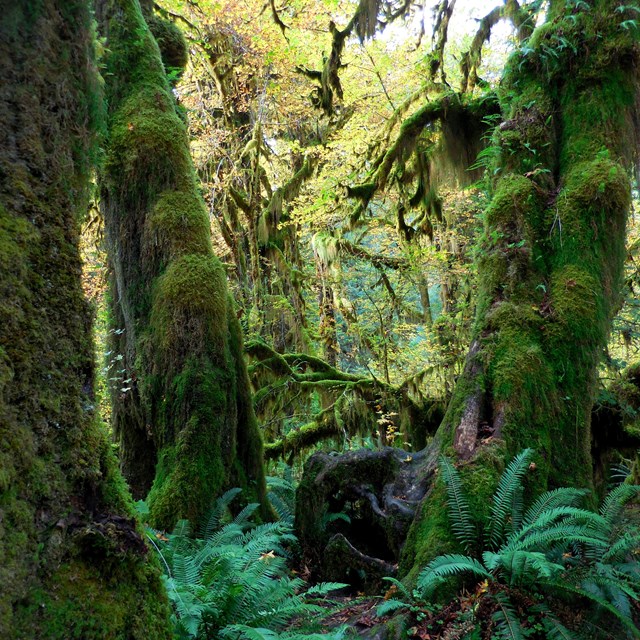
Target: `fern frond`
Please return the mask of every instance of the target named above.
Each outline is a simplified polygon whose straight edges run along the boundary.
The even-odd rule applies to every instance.
[[[443,456],[440,459],[440,469],[447,492],[447,502],[449,509],[449,516],[452,530],[455,536],[462,545],[465,551],[471,552],[476,542],[476,528],[472,519],[470,507],[463,490],[461,479],[459,474],[447,457]]]
[[[279,640],[279,634],[275,631],[264,628],[254,628],[244,624],[233,624],[225,627],[219,631],[219,637],[224,638],[254,640]]]
[[[348,587],[349,585],[345,583],[331,582],[323,582],[315,585],[306,590],[304,595],[307,596],[322,597],[328,595],[330,592],[339,590]]]
[[[600,607],[613,615],[631,634],[635,638],[640,638],[640,631],[635,625],[631,619],[624,615],[613,605],[603,598],[595,594],[573,586],[566,582],[554,582],[549,584],[559,591],[564,591],[587,598]]]
[[[232,522],[238,526],[245,528],[250,525],[249,520],[253,514],[260,506],[258,503],[250,503],[245,506],[235,517]]]
[[[522,486],[522,480],[527,470],[534,453],[532,449],[525,449],[511,461],[503,473],[493,497],[493,502],[487,528],[486,538],[488,546],[495,549],[499,546],[504,537],[507,519],[511,513],[511,508],[515,492],[519,491]]]
[[[513,493],[511,504],[511,514],[510,531],[517,531],[522,527],[524,506],[524,489],[520,483]]]
[[[530,508],[526,512],[523,521],[523,526],[530,524],[537,520],[543,512],[551,511],[561,507],[576,507],[585,496],[589,493],[587,489],[565,488],[559,488],[546,492],[539,496]]]
[[[574,527],[575,531],[579,530],[583,536],[604,540],[608,539],[608,527],[606,521],[599,515],[590,511],[573,507],[563,506],[541,512],[535,520],[509,535],[503,549],[515,549],[520,542],[538,534],[549,531],[558,526]]]
[[[267,498],[277,514],[280,520],[293,527],[294,519],[294,514],[291,505],[277,493],[269,492]]]
[[[530,550],[545,551],[556,545],[561,544],[566,547],[576,544],[590,545],[594,548],[605,549],[608,545],[607,541],[593,536],[584,526],[568,524],[561,522],[560,523],[543,529],[530,531],[527,536],[520,539],[510,540],[501,550],[501,552],[521,550],[526,551]]]
[[[222,525],[223,519],[228,512],[229,505],[241,492],[241,488],[232,488],[227,491],[221,496],[216,501],[207,520],[201,528],[199,533],[203,538],[207,538]]]
[[[509,599],[504,593],[499,592],[492,596],[498,607],[492,617],[493,621],[496,623],[498,632],[501,638],[508,640],[525,640],[524,632],[517,615]]]
[[[185,519],[178,521],[175,526],[171,535],[178,538],[189,538],[191,534],[191,527],[189,521]]]
[[[551,562],[543,553],[528,551],[519,550],[494,554],[486,553],[482,555],[488,569],[493,570],[502,568],[509,578],[509,585],[515,586],[528,579],[532,584],[538,579],[551,579],[558,575],[564,570],[564,566]]]
[[[480,578],[490,580],[494,578],[477,559],[458,554],[448,554],[439,556],[432,560],[418,576],[417,587],[424,597],[430,596],[437,587],[447,578],[458,574],[467,573],[472,573]]]
[[[620,562],[635,550],[640,549],[640,532],[636,531],[625,533],[623,536],[613,543],[610,547],[602,556],[601,560],[604,562]]]
[[[384,577],[383,580],[388,581],[397,588],[399,592],[403,594],[408,600],[412,600],[413,598],[412,594],[403,583],[395,578],[391,577]]]
[[[379,605],[376,609],[376,616],[381,617],[388,615],[388,614],[398,610],[410,607],[411,605],[403,601],[398,600],[394,599],[389,599]]]
[[[621,484],[610,491],[605,498],[600,509],[600,513],[611,526],[615,523],[626,503],[640,494],[640,486],[636,485]]]
[[[562,625],[554,616],[547,614],[541,620],[543,626],[548,640],[581,640],[581,637],[575,632]]]

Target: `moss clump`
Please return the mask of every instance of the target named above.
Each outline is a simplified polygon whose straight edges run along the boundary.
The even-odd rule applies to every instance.
[[[184,254],[194,254],[211,255],[211,250],[210,230],[207,218],[204,214],[204,204],[194,189],[187,191],[168,191],[161,194],[146,221],[146,231],[147,237],[144,243],[155,247],[162,243],[165,250],[164,260],[168,262]]]
[[[180,29],[173,23],[166,20],[162,19],[155,15],[151,15],[145,19],[158,45],[166,72],[173,82],[177,82],[182,71],[186,67],[188,60],[188,49],[186,41]]]
[[[214,346],[223,351],[228,332],[227,325],[227,308],[226,275],[220,262],[215,256],[211,255],[184,255],[170,263],[167,269],[157,281],[151,318],[153,341],[153,347],[160,347],[167,352],[163,357],[166,366],[171,366],[170,360],[175,359],[181,361],[186,353],[192,352],[197,349],[210,351]]]
[[[185,127],[177,115],[172,98],[166,91],[159,90],[152,81],[139,84],[139,91],[128,96],[112,119],[105,168],[106,185],[114,193],[118,193],[129,206],[144,206],[169,187],[184,190],[196,189]]]
[[[167,600],[164,594],[156,593],[155,598],[144,595],[156,590],[160,577],[158,568],[152,568],[144,561],[134,559],[125,572],[120,568],[111,573],[107,581],[102,573],[89,563],[78,561],[63,564],[48,580],[47,584],[33,593],[30,602],[21,604],[18,610],[19,626],[13,629],[12,638],[38,638],[45,637],[51,640],[85,640],[91,638],[103,640],[127,640],[133,638],[156,640],[169,638],[166,616]]]

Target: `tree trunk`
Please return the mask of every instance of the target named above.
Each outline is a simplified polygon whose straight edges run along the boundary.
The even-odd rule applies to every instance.
[[[1,0],[0,5],[0,229],[0,559],[0,638],[168,639],[171,635],[167,603],[157,566],[150,559],[132,513],[131,504],[103,428],[94,412],[91,314],[81,290],[81,266],[78,247],[80,222],[87,209],[89,175],[96,156],[94,132],[101,114],[101,92],[94,64],[90,10],[85,0]]]
[[[597,367],[608,338],[611,319],[618,305],[625,246],[626,218],[630,202],[629,170],[636,154],[637,46],[632,32],[619,27],[624,17],[615,12],[617,2],[601,0],[588,11],[575,12],[563,3],[552,3],[547,23],[537,29],[525,49],[512,55],[500,89],[504,121],[497,127],[493,143],[500,151],[492,200],[485,214],[485,229],[478,257],[478,293],[476,321],[465,369],[458,381],[445,418],[422,462],[416,465],[415,479],[426,487],[426,495],[418,508],[400,557],[399,574],[413,581],[420,569],[437,554],[455,550],[455,539],[449,529],[444,487],[435,474],[439,452],[455,456],[475,514],[481,520],[489,511],[492,495],[505,462],[524,447],[534,448],[538,456],[528,475],[528,491],[535,492],[558,485],[593,486],[591,447],[591,414],[597,382]],[[318,482],[309,474],[301,486],[307,491],[317,488]]]
[[[228,293],[224,268],[212,251],[208,216],[198,189],[188,145],[186,129],[177,110],[158,47],[148,25],[161,32],[162,54],[175,60],[177,46],[185,46],[177,29],[142,11],[137,0],[99,0],[97,16],[108,45],[105,79],[109,106],[108,147],[101,183],[101,202],[104,214],[107,243],[113,275],[112,302],[120,342],[118,349],[132,390],[114,394],[115,412],[125,475],[133,480],[140,495],[151,485],[148,498],[151,524],[160,528],[171,528],[180,517],[196,522],[206,515],[214,498],[228,487],[244,487],[246,499],[260,502],[267,517],[261,438],[252,408],[242,350],[242,339],[234,305]],[[140,475],[139,461],[144,462],[144,478]]]
[[[528,446],[537,451],[536,467],[528,476],[531,491],[562,485],[592,486],[591,413],[596,390],[597,367],[608,338],[611,319],[618,305],[625,248],[626,219],[630,202],[629,170],[634,158],[637,52],[631,36],[619,27],[614,2],[600,2],[590,11],[577,14],[557,3],[548,23],[537,30],[530,41],[531,53],[517,52],[511,59],[502,84],[503,123],[497,129],[494,143],[500,146],[499,177],[485,217],[485,231],[478,264],[479,294],[474,335],[467,362],[434,446],[455,454],[462,464],[460,471],[473,496],[473,506],[479,518],[486,514],[502,465],[515,453]],[[442,509],[442,488],[436,483],[413,523],[403,554],[402,571],[413,575],[436,554],[452,548],[447,519],[434,514]],[[554,44],[558,57],[550,61],[548,49]],[[567,39],[576,49],[560,46]]]

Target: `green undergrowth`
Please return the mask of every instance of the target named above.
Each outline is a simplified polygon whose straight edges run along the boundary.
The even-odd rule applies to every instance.
[[[252,517],[260,505],[249,504],[233,514],[230,507],[241,490],[236,488],[228,491],[218,499],[208,518],[197,531],[193,532],[187,520],[179,521],[171,534],[165,534],[149,528],[148,535],[165,570],[164,580],[173,608],[174,637],[178,639],[281,640],[313,640],[321,638],[340,640],[348,632],[344,626],[322,634],[318,625],[309,622],[309,618],[321,618],[331,611],[331,602],[326,598],[330,592],[347,586],[340,583],[325,583],[309,587],[287,567],[297,544],[293,531],[293,485],[285,478],[271,478],[269,483],[271,503],[281,519],[270,523],[255,524]],[[143,514],[147,505],[140,503]]]
[[[486,514],[478,520],[477,507],[469,499],[463,477],[446,457],[440,459],[441,484],[445,488],[451,529],[459,547],[466,555],[454,552],[434,557],[420,573],[413,591],[394,578],[392,589],[385,602],[378,607],[379,617],[399,612],[409,613],[417,624],[409,635],[423,638],[446,629],[446,637],[487,640],[495,638],[549,640],[621,640],[625,638],[640,638],[638,599],[640,588],[640,529],[629,520],[626,509],[629,504],[638,502],[640,487],[623,482],[614,486],[604,499],[596,512],[580,506],[590,491],[573,488],[561,488],[542,493],[525,508],[524,478],[531,472],[533,451],[527,448],[512,460],[502,474]]]

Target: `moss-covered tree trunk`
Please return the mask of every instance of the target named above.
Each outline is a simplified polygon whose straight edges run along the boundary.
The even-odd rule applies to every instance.
[[[297,500],[311,508],[297,510],[296,521],[306,559],[313,565],[313,546],[331,545],[332,535],[344,535],[353,542],[363,530],[396,521],[398,504],[415,514],[399,557],[388,547],[359,563],[365,574],[374,560],[399,560],[399,575],[411,581],[435,555],[458,550],[449,523],[445,489],[436,469],[442,452],[456,460],[475,515],[481,522],[489,512],[492,496],[506,461],[528,446],[538,453],[526,479],[531,493],[559,485],[594,487],[591,418],[597,382],[597,369],[608,338],[611,320],[619,304],[627,218],[630,202],[630,171],[636,160],[638,108],[638,48],[635,12],[609,0],[582,3],[551,1],[546,21],[510,60],[499,89],[503,121],[497,126],[492,144],[497,160],[489,170],[495,181],[477,258],[478,280],[477,311],[470,350],[444,419],[431,444],[417,456],[407,455],[404,464],[413,466],[411,491],[406,489],[405,473],[385,477],[381,487],[349,473],[349,459],[341,463],[318,456],[306,467]],[[349,511],[353,530],[322,524],[325,511]],[[367,454],[367,465],[385,457],[385,451]]]
[[[167,68],[185,63],[186,49],[177,29],[141,9],[138,0],[98,0],[98,19],[107,43],[105,78],[109,106],[107,152],[101,179],[101,202],[104,215],[108,250],[113,275],[112,308],[117,351],[127,383],[114,394],[114,414],[125,475],[130,479],[138,496],[148,493],[151,521],[156,527],[169,528],[182,516],[197,522],[209,509],[213,499],[231,485],[245,488],[245,497],[265,503],[265,484],[262,463],[262,444],[252,407],[242,349],[242,339],[234,305],[227,290],[225,270],[212,251],[208,216],[194,175],[185,124],[173,97],[161,55]]]
[[[102,426],[97,421],[94,409],[90,311],[82,293],[78,245],[80,221],[87,208],[88,180],[93,158],[93,130],[100,115],[101,96],[92,54],[93,46],[89,7],[85,0],[1,0],[0,11],[0,297],[0,637],[41,639],[170,638],[168,607],[158,570],[150,559],[131,512],[130,500]]]
[[[624,257],[626,221],[630,202],[630,169],[636,154],[637,46],[633,30],[620,25],[626,17],[612,0],[597,0],[578,10],[569,2],[552,2],[547,22],[536,30],[525,48],[512,56],[500,87],[503,121],[495,132],[493,144],[499,152],[493,197],[485,215],[485,229],[478,258],[479,296],[474,334],[465,369],[433,446],[458,459],[462,475],[473,498],[474,514],[483,517],[505,461],[524,447],[534,447],[538,457],[528,476],[531,490],[561,485],[592,486],[591,428],[590,419],[596,389],[597,367],[608,338],[611,320],[620,300],[620,281]],[[420,508],[402,555],[401,572],[414,575],[430,558],[453,547],[440,482],[436,481]]]

